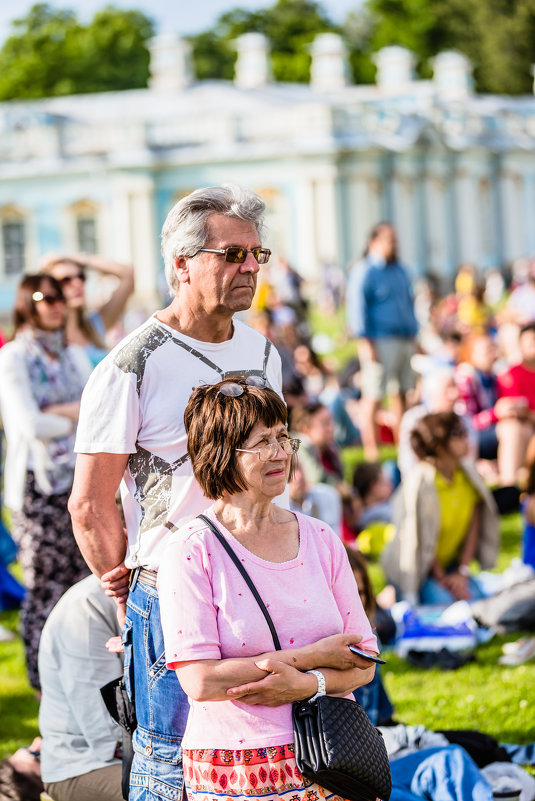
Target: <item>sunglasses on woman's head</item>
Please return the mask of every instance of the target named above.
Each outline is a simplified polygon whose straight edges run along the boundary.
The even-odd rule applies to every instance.
[[[37,303],[42,301],[48,305],[53,305],[56,303],[65,303],[65,298],[60,294],[44,294],[40,291],[37,291],[32,294],[32,300]]]
[[[259,388],[263,388],[267,387],[267,380],[260,376],[248,376],[244,379],[242,379],[242,383],[238,383],[237,381],[229,381],[222,384],[217,392],[216,397],[221,394],[227,397],[239,397],[245,392],[245,386],[253,386]]]

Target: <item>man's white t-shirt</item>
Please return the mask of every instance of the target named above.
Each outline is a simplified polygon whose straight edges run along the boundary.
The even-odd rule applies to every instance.
[[[181,334],[153,317],[119,343],[94,370],[83,393],[75,447],[77,453],[99,453],[130,454],[121,489],[128,539],[126,566],[157,570],[168,534],[204,510],[209,503],[193,475],[187,452],[187,440],[183,417],[192,390],[201,384],[213,384],[225,378],[247,375],[264,376],[269,386],[282,395],[281,359],[271,342],[258,332],[236,319],[232,339],[219,343],[198,341]]]

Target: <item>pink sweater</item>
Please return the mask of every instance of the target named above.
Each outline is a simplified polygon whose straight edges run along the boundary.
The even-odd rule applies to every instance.
[[[274,650],[273,640],[261,611],[240,574],[211,531],[197,519],[171,535],[159,570],[158,581],[167,666],[172,669],[183,661],[254,656]],[[363,609],[342,542],[328,525],[296,512],[300,534],[299,555],[286,563],[268,562],[254,555],[240,544],[215,518],[211,508],[205,514],[216,524],[241,559],[271,615],[283,649],[302,646],[336,633],[348,632],[362,634],[362,647],[377,651],[377,643]],[[267,747],[292,743],[291,703],[277,707],[249,706],[238,701],[196,702],[190,698],[190,710],[186,732],[182,744],[184,748],[218,748],[237,749]]]

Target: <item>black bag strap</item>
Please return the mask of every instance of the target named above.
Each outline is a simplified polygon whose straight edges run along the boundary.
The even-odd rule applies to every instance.
[[[212,531],[227,553],[241,574],[252,593],[262,612],[270,629],[275,646],[275,650],[281,650],[281,645],[274,625],[270,615],[247,571],[229,543],[212,521],[201,513],[198,518],[202,520]]]

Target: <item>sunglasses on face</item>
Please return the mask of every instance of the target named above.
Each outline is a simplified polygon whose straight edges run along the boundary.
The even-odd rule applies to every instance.
[[[216,397],[221,394],[227,397],[239,397],[245,392],[245,386],[253,386],[259,388],[263,388],[267,387],[267,380],[260,376],[248,376],[240,383],[233,381],[229,381],[222,384],[217,392]]]
[[[200,248],[198,252],[207,252],[225,255],[225,261],[232,263],[244,263],[248,253],[252,253],[258,264],[266,264],[269,260],[271,253],[269,249],[258,247],[249,250],[241,247],[234,246],[224,249]]]
[[[41,291],[37,291],[32,294],[32,300],[36,303],[43,302],[48,305],[53,305],[57,303],[64,303],[65,299],[63,295],[57,294],[50,294],[44,295]]]
[[[250,449],[236,448],[236,452],[251,453],[256,453],[260,461],[266,462],[277,457],[280,447],[286,455],[291,455],[296,454],[302,441],[298,439],[284,439],[276,443],[268,443],[257,449],[252,450]]]
[[[73,281],[77,279],[82,282],[86,282],[86,276],[85,272],[81,271],[73,275],[63,277],[63,278],[59,279],[59,282],[63,288]]]

